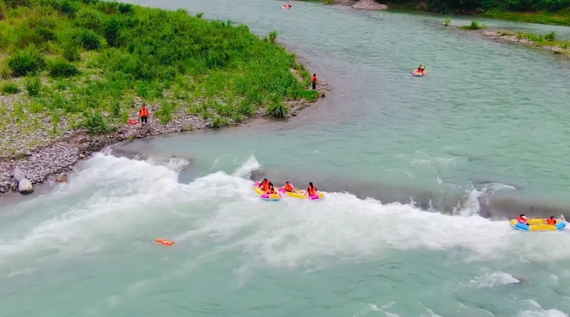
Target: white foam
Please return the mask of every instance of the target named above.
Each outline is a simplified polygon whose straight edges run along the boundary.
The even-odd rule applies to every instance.
[[[488,272],[472,281],[471,282],[476,284],[479,288],[490,288],[501,285],[516,284],[520,282],[520,281],[511,275],[504,272],[498,271],[496,272]]]
[[[117,241],[150,241],[158,237],[175,237],[177,244],[218,244],[244,254],[253,265],[284,267],[312,266],[327,262],[331,257],[346,261],[365,261],[381,258],[390,250],[412,250],[416,249],[445,250],[460,249],[467,253],[469,261],[515,258],[524,261],[550,261],[570,258],[570,250],[564,247],[570,240],[570,235],[557,233],[531,233],[514,231],[507,222],[494,222],[475,215],[459,217],[421,211],[413,206],[396,203],[384,205],[373,199],[361,200],[348,193],[328,193],[326,199],[316,202],[285,198],[278,202],[263,202],[252,190],[252,182],[236,176],[244,176],[260,165],[253,155],[231,176],[221,172],[210,174],[187,185],[178,183],[177,168],[97,154],[84,165],[57,193],[46,196],[32,203],[35,207],[21,217],[32,217],[25,230],[0,232],[0,259],[10,262],[8,255],[28,252],[85,253],[119,249]]]

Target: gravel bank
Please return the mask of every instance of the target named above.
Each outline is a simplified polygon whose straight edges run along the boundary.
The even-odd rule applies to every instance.
[[[64,132],[59,136],[52,135],[42,127],[51,126],[50,118],[33,117],[34,124],[23,122],[17,122],[10,114],[18,102],[26,102],[17,99],[17,96],[0,96],[0,109],[8,110],[7,114],[10,122],[0,130],[0,139],[5,146],[9,145],[13,149],[18,149],[17,154],[5,154],[0,157],[0,195],[8,192],[17,191],[18,183],[13,176],[14,171],[17,166],[34,185],[42,183],[50,176],[70,171],[77,162],[106,147],[125,141],[171,133],[175,133],[202,129],[210,127],[210,119],[203,119],[195,115],[188,115],[181,109],[174,113],[172,121],[164,125],[152,114],[160,108],[160,104],[147,104],[150,114],[148,124],[142,128],[140,124],[134,125],[124,125],[117,127],[115,132],[98,136],[90,136],[86,130],[73,130],[73,124],[64,120],[57,123],[58,129]],[[300,111],[310,106],[311,102],[302,100],[284,102],[290,107],[290,114],[294,116]],[[329,89],[327,85],[323,83],[318,85],[317,88],[322,98]],[[260,109],[257,114],[248,119],[264,117],[264,109]],[[136,114],[140,105],[140,101],[135,101],[136,105],[132,112]],[[22,136],[22,124],[30,131],[26,135]]]

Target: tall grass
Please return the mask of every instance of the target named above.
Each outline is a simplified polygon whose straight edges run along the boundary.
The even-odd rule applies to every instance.
[[[284,100],[315,99],[315,94],[306,90],[311,75],[284,48],[274,44],[277,36],[277,32],[271,32],[266,40],[258,38],[244,25],[234,26],[229,22],[203,20],[201,13],[193,17],[183,10],[168,11],[106,1],[90,0],[4,0],[3,14],[10,18],[0,19],[0,48],[4,54],[0,61],[0,75],[4,78],[26,77],[24,87],[31,102],[24,105],[48,105],[34,109],[52,115],[56,121],[71,116],[81,123],[75,127],[86,127],[93,133],[104,133],[110,131],[113,124],[122,123],[129,114],[134,115],[137,109],[130,108],[136,96],[160,107],[154,114],[166,125],[179,109],[212,119],[212,126],[221,126],[233,122],[239,122],[255,114],[259,108],[278,104]],[[207,100],[216,100],[220,106],[204,105]],[[301,75],[302,82],[298,81],[292,73],[291,68]]]
[[[472,30],[479,30],[487,28],[485,24],[481,24],[477,21],[472,21],[470,25],[460,27],[463,29]]]

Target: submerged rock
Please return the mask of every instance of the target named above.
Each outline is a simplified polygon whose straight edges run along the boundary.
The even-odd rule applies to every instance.
[[[23,179],[27,177],[26,176],[22,170],[18,167],[15,167],[13,174],[13,178],[18,182],[19,182]]]
[[[63,173],[59,175],[57,179],[57,182],[62,183],[66,183],[68,181],[68,177],[67,174]]]
[[[32,182],[25,178],[19,181],[18,187],[18,191],[22,194],[29,194],[33,192],[33,187]]]

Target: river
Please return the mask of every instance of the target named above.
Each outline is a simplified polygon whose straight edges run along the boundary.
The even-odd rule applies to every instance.
[[[481,316],[560,317],[570,312],[570,236],[565,232],[531,234],[514,231],[504,219],[522,210],[538,214],[570,210],[566,192],[570,185],[568,107],[570,63],[544,51],[490,41],[443,25],[443,16],[357,11],[344,7],[295,2],[293,10],[281,10],[281,2],[269,0],[164,1],[134,1],[142,5],[206,13],[203,17],[244,23],[261,35],[277,29],[279,41],[300,55],[308,68],[333,90],[315,105],[285,122],[258,121],[236,128],[168,136],[131,143],[124,150],[150,153],[155,157],[141,162],[100,153],[79,166],[68,184],[45,187],[32,197],[5,198],[0,214],[0,316],[119,316],[386,316]],[[324,201],[312,202],[284,199],[277,203],[262,202],[252,191],[251,173],[303,187],[310,181],[329,193]],[[567,28],[487,20],[488,26],[544,33],[555,29],[562,37],[570,34]],[[409,73],[420,64],[427,65],[428,77],[414,78]],[[170,248],[154,243],[156,237],[176,241]],[[454,23],[469,23],[470,18],[454,19]],[[179,158],[157,159],[175,154]]]

